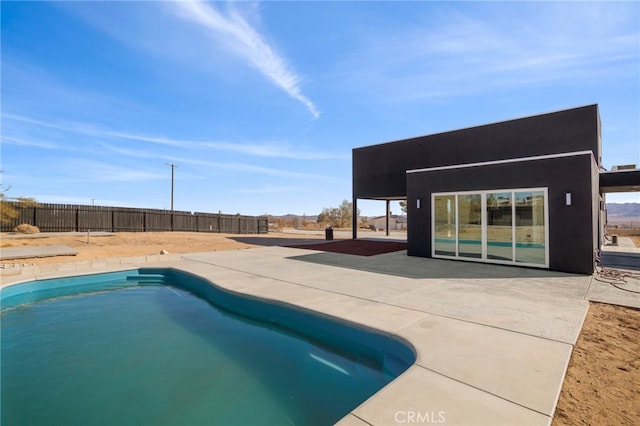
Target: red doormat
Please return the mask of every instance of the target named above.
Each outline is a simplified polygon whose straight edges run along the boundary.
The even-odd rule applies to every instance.
[[[317,244],[299,245],[293,245],[287,247],[306,249],[329,252],[365,256],[370,256],[398,251],[407,249],[407,244],[403,242],[382,241],[364,240],[355,240],[342,240]]]

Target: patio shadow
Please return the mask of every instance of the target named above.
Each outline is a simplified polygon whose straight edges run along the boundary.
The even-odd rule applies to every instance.
[[[318,264],[345,268],[416,279],[510,279],[515,278],[584,277],[584,275],[572,274],[541,269],[502,265],[428,258],[408,256],[406,250],[366,257],[339,253],[321,252],[289,257],[289,259]]]

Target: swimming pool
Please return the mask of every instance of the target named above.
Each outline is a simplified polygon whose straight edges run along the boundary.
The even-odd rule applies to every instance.
[[[412,349],[400,341],[291,307],[240,295],[221,289],[198,277],[173,269],[142,269],[123,272],[30,282],[2,288],[2,391],[2,425],[39,424],[248,424],[330,424],[337,421],[408,368],[416,360]]]

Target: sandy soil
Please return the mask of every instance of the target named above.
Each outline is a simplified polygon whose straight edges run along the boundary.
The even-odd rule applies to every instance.
[[[580,336],[573,352],[552,425],[640,425],[640,310],[592,302]]]
[[[592,304],[572,356],[552,425],[640,425],[640,311],[606,304]],[[297,235],[274,233],[253,236],[222,234],[190,233],[175,232],[171,233],[122,233],[110,236],[91,236],[88,245],[86,236],[57,236],[45,238],[1,238],[0,243],[2,247],[16,247],[66,244],[78,250],[78,255],[8,261],[0,263],[40,264],[156,254],[163,250],[173,253],[181,253],[226,250],[238,250],[267,245],[292,245],[318,242],[324,235]]]
[[[293,236],[289,234],[273,233],[258,235],[248,235],[182,232],[150,232],[146,233],[119,233],[106,236],[90,236],[88,244],[86,234],[59,236],[46,236],[50,234],[36,234],[22,238],[9,238],[13,235],[5,235],[0,240],[1,248],[59,245],[68,245],[79,252],[74,256],[61,256],[33,259],[22,259],[10,261],[0,261],[0,265],[13,263],[38,265],[65,262],[71,262],[118,257],[128,257],[158,254],[163,250],[173,254],[228,250],[238,250],[267,245],[278,244],[277,239],[281,239],[285,245]],[[303,239],[310,239],[314,241],[324,237],[320,235],[305,235]]]

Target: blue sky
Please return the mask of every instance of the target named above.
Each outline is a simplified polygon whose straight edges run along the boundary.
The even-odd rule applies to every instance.
[[[351,198],[351,149],[362,146],[596,103],[601,107],[604,165],[640,163],[640,4],[636,2],[274,2],[1,2],[2,183],[9,196],[31,196],[42,202],[170,208],[171,169],[165,163],[175,163],[175,210],[252,214],[313,214]],[[363,215],[383,215],[384,202],[359,202]],[[640,193],[607,197],[613,202],[640,202]]]

